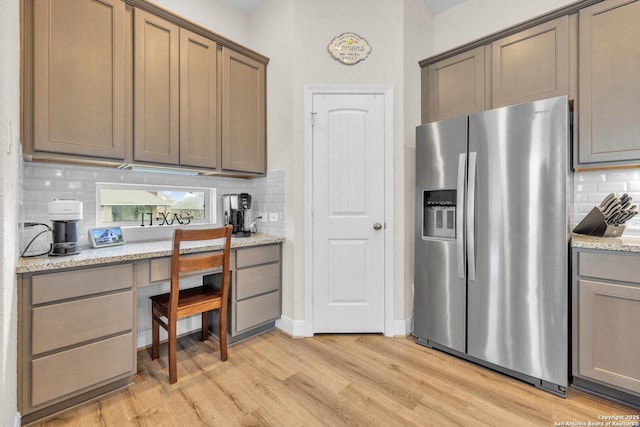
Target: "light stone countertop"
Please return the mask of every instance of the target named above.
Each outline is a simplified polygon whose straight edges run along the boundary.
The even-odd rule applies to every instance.
[[[604,237],[598,237],[579,234],[572,234],[571,245],[574,248],[593,249],[614,251],[627,252],[635,252],[640,253],[640,236]]]
[[[79,254],[67,256],[46,256],[34,258],[20,258],[16,270],[17,274],[48,271],[62,269],[105,264],[171,256],[172,240],[160,240],[147,242],[133,242],[122,245],[102,248],[89,248],[81,249]],[[256,233],[248,237],[232,237],[231,248],[236,249],[284,242],[284,238],[260,233]],[[188,244],[188,242],[183,245],[182,253],[192,253],[219,250],[223,248],[223,239]]]

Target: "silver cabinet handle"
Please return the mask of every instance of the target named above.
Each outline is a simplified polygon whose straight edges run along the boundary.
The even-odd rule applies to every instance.
[[[373,228],[376,230],[380,230],[382,227],[381,223],[377,222],[376,221],[373,225]]]
[[[468,179],[467,210],[467,257],[468,279],[474,281],[476,280],[476,261],[475,242],[476,238],[475,221],[476,187],[477,159],[477,152],[469,152]]]
[[[465,250],[464,245],[465,241],[464,236],[464,221],[463,223],[465,207],[465,188],[467,163],[467,157],[466,153],[459,153],[458,171],[457,194],[456,219],[456,236],[457,268],[458,278],[465,279]]]

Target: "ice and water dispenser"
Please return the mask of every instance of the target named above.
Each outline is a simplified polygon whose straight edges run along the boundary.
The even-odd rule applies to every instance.
[[[456,190],[446,190],[426,191],[423,191],[423,237],[452,238],[456,238]]]

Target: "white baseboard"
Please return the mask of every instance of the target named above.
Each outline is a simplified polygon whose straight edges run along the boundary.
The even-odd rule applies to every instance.
[[[394,321],[394,336],[408,336],[412,334],[413,330],[413,316],[411,316],[404,320],[398,320]]]
[[[16,412],[14,419],[14,427],[21,427],[21,414],[18,412]]]
[[[284,316],[282,316],[281,319],[276,320],[275,326],[294,338],[301,338],[305,336],[305,324],[304,320],[294,320]]]
[[[284,316],[275,322],[275,326],[295,338],[300,338],[305,336],[305,320],[294,320]],[[393,336],[407,336],[412,334],[413,330],[413,316],[411,316],[404,320],[395,320],[393,326]]]

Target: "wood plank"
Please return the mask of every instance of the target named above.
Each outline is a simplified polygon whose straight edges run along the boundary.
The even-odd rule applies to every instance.
[[[172,386],[168,382],[166,347],[162,346],[159,360],[151,361],[147,350],[138,351],[138,372],[130,389],[74,409],[38,425],[237,425],[269,425],[286,426],[309,425],[501,425],[536,426],[570,422],[598,422],[598,416],[611,414],[632,415],[639,411],[570,388],[565,400],[512,378],[438,351],[419,346],[410,338],[390,338],[379,335],[317,335],[313,338],[293,339],[279,330],[273,330],[248,340],[239,342],[229,348],[229,361],[220,362],[218,343],[212,340],[201,343],[196,333],[178,340],[179,381]]]

